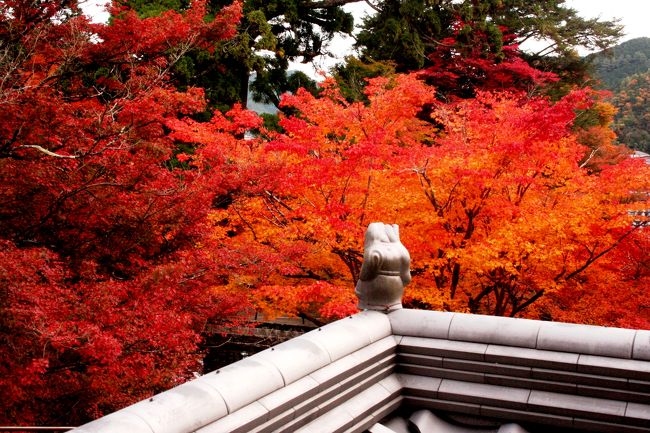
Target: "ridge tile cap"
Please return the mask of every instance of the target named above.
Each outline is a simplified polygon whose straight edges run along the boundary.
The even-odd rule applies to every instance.
[[[279,370],[272,364],[263,358],[254,355],[199,377],[190,383],[197,382],[205,383],[218,391],[222,396],[230,413],[272,392],[285,386],[284,380]]]
[[[542,322],[537,341],[537,349],[592,355],[626,359],[632,358],[635,335],[637,331],[629,329],[576,324],[560,322]]]
[[[249,357],[251,359],[267,362],[277,369],[281,375],[285,386],[290,384],[306,376],[314,371],[327,365],[331,362],[330,354],[323,345],[311,338],[293,338],[278,345],[268,348]]]
[[[449,340],[463,341],[529,348],[535,348],[537,341],[539,330],[542,322],[535,320],[516,318],[460,313],[455,313],[449,329]]]
[[[212,422],[228,414],[226,402],[219,391],[208,384],[195,380],[180,385],[124,408],[122,412],[137,416],[145,421],[155,433],[169,433],[194,430]]]
[[[123,410],[117,411],[92,421],[72,430],[75,433],[121,433],[125,432],[134,433],[156,433],[142,418],[132,413],[128,413]]]
[[[391,335],[391,327],[390,322],[386,314],[376,311],[363,311],[346,318],[335,321],[295,338],[297,340],[309,340],[319,345],[325,349],[329,355],[331,363],[362,348]]]
[[[650,330],[636,330],[633,344],[632,357],[633,359],[640,360],[650,361]]]
[[[394,335],[444,339],[448,339],[449,335],[449,328],[453,318],[456,313],[437,311],[406,309],[399,309],[387,314]]]

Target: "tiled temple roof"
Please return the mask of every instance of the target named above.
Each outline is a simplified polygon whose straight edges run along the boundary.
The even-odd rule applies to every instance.
[[[396,411],[429,409],[441,414],[463,414],[547,428],[620,433],[650,431],[650,331],[622,329],[467,314],[402,309],[387,313],[366,311],[315,330],[85,425],[73,431],[80,433],[272,432],[348,432],[378,431],[377,423]]]
[[[155,433],[356,432],[387,433],[391,432],[446,433],[478,431],[448,423],[432,413],[500,424],[499,433],[521,433],[530,431],[590,431],[619,433],[650,432],[650,331],[612,328],[468,314],[401,309],[402,287],[410,281],[408,253],[399,240],[398,226],[372,222],[366,233],[363,264],[356,292],[363,307],[373,309],[339,320],[116,412],[74,430],[78,433]]]

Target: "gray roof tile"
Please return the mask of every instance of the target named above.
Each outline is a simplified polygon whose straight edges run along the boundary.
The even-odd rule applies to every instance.
[[[519,388],[558,392],[573,394],[575,394],[577,388],[575,384],[568,382],[556,382],[552,381],[528,379],[526,378],[512,377],[505,375],[499,375],[485,374],[485,382],[489,384]]]
[[[366,416],[357,421],[349,428],[344,431],[344,433],[355,433],[364,432],[376,424],[377,420],[382,419],[392,413],[400,407],[402,399],[399,395],[371,412],[366,412]]]
[[[223,398],[230,413],[284,386],[284,381],[278,369],[268,362],[253,356],[245,359],[203,376],[194,381],[206,384],[217,390]]]
[[[628,379],[612,377],[610,375],[604,376],[600,375],[586,374],[534,367],[532,370],[532,377],[535,379],[553,381],[561,381],[586,385],[595,385],[626,389],[628,384]]]
[[[443,358],[443,368],[453,369],[471,372],[480,372],[501,375],[506,375],[510,377],[519,377],[526,378],[531,377],[531,367],[515,366],[506,364],[486,362],[481,362],[455,359],[451,358]]]
[[[481,414],[481,406],[478,404],[454,401],[443,399],[434,399],[405,395],[403,401],[405,406],[415,409],[427,409],[452,412],[480,416]]]
[[[224,417],[200,429],[196,430],[196,433],[249,433],[251,429],[264,423],[268,420],[269,414],[267,409],[258,402],[253,402],[237,411],[233,416]]]
[[[592,355],[605,356],[620,358],[631,358],[634,339],[636,330],[613,328],[555,322],[542,322],[537,341],[536,349]]]
[[[531,391],[527,389],[522,389],[493,385],[487,384],[471,383],[460,381],[444,379],[441,384],[438,391],[438,398],[471,403],[490,405],[498,404],[499,406],[517,409],[526,409],[529,396]]]
[[[312,397],[317,393],[319,384],[311,377],[307,376],[259,399],[258,402],[264,406],[269,411],[269,415],[273,417],[293,407],[298,400],[303,401]]]
[[[141,401],[124,409],[124,413],[131,413],[143,419],[155,433],[170,433],[180,430],[191,431],[224,416],[228,413],[223,397],[217,390],[202,382],[192,381],[171,389],[146,400]]]
[[[310,409],[304,413],[297,415],[294,419],[272,431],[276,432],[281,432],[292,433],[301,427],[318,418],[320,411],[319,407],[315,407]]]
[[[307,339],[320,345],[328,351],[332,362],[346,355],[393,334],[391,332],[390,322],[385,314],[377,311],[365,311],[358,314],[329,324],[308,333],[295,339]]]
[[[627,378],[645,380],[650,380],[650,362],[627,359],[620,359],[609,357],[585,355],[580,355],[577,366],[578,372]]]
[[[385,378],[378,383],[388,391],[390,396],[395,396],[400,394],[402,389],[402,383],[399,378],[395,373]]]
[[[314,373],[310,376],[319,383],[319,391],[329,390],[331,392],[336,392],[339,388],[343,391],[354,385],[365,381],[370,377],[380,375],[380,379],[391,373],[394,368],[394,354],[390,354],[370,365],[362,365],[357,367],[357,363],[347,371],[336,370],[332,371],[327,367]]]
[[[438,378],[425,377],[421,376],[399,373],[396,375],[402,386],[404,393],[411,396],[437,398],[437,393],[441,383],[442,383],[442,379]]]
[[[407,374],[448,379],[458,380],[476,383],[481,383],[485,382],[485,373],[477,372],[449,369],[409,364],[400,364],[398,367],[398,372]]]
[[[650,401],[647,401],[647,404],[637,403],[628,403],[626,409],[625,416],[639,421],[639,425],[650,427]]]
[[[599,387],[583,385],[577,385],[577,394],[580,395],[602,398],[612,399],[630,402],[646,403],[650,401],[650,387],[646,388],[644,393],[607,387]]]
[[[649,429],[642,427],[620,424],[603,421],[583,419],[579,418],[574,419],[573,427],[582,431],[606,433],[647,433]]]
[[[532,389],[528,403],[528,408],[536,411],[568,416],[588,416],[595,419],[612,420],[616,418],[623,418],[625,414],[626,406],[625,402],[581,396],[534,390]]]
[[[413,353],[397,353],[397,362],[400,364],[411,364],[425,366],[438,367],[442,367],[443,357],[426,355],[422,355]]]
[[[248,433],[254,433],[271,432],[278,431],[284,426],[296,418],[296,413],[295,409],[291,408],[278,415],[271,416],[269,413],[270,419],[264,423],[256,427],[249,429]]]
[[[548,368],[570,371],[576,371],[579,355],[574,353],[559,352],[551,351],[512,347],[505,346],[489,345],[485,352],[485,360],[490,362],[507,363],[524,366]]]
[[[315,420],[296,430],[295,433],[339,433],[343,431],[354,424],[354,418],[342,407],[337,407],[332,410],[320,416]]]
[[[462,359],[482,361],[488,346],[487,344],[479,343],[455,341],[440,339],[405,336],[400,343],[400,351],[412,353],[446,357],[449,356]]]
[[[488,343],[529,348],[536,348],[537,335],[542,322],[530,320],[480,315],[462,314],[458,313],[453,316],[450,324],[449,337],[450,340],[456,340],[483,343]]]
[[[637,330],[636,335],[634,341],[634,345],[632,359],[650,361],[650,330]]]
[[[488,406],[485,405],[480,407],[480,415],[495,418],[520,422],[528,422],[562,428],[571,428],[573,425],[573,418],[569,416],[563,416],[546,413],[535,412],[518,410],[500,407]],[[552,432],[554,430],[550,429],[548,430]]]
[[[327,350],[320,344],[312,339],[302,338],[294,338],[285,342],[265,350],[255,355],[255,360],[263,361],[267,362],[277,369],[282,376],[283,384],[287,385],[330,363],[330,356]]]
[[[136,415],[128,413],[122,410],[97,419],[74,430],[75,433],[94,433],[98,432],[105,433],[121,433],[128,432],[151,433],[155,433],[153,429],[141,418]]]
[[[296,431],[304,433],[311,432],[335,432],[344,431],[353,425],[357,422],[365,420],[368,413],[381,407],[399,392],[399,388],[389,392],[386,388],[395,388],[394,383],[394,379],[386,378],[371,386],[347,398],[337,404],[331,409],[328,403],[318,407],[323,411],[323,415]]]
[[[387,386],[383,386],[382,383],[391,382],[390,376],[362,391],[350,398],[338,407],[340,407],[344,409],[354,417],[352,418],[359,420],[365,418],[366,414],[382,406],[387,401],[395,397],[399,394],[400,389],[389,391],[387,387],[393,388],[388,383]]]
[[[449,326],[455,313],[433,311],[415,310],[399,309],[388,314],[393,333],[397,335],[431,338],[448,339]]]

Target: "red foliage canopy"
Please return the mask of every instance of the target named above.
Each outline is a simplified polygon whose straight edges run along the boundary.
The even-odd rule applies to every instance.
[[[463,21],[459,18],[453,28],[453,37],[446,38],[437,43],[436,48],[432,54],[428,56],[432,65],[423,71],[423,76],[437,87],[437,91],[448,97],[470,98],[475,96],[477,91],[529,90],[559,80],[555,74],[541,71],[533,67],[522,58],[518,46],[511,43],[516,37],[508,33],[506,27],[499,30],[505,33],[498,40],[511,44],[496,48],[490,36],[475,23]]]
[[[206,288],[225,277],[215,271],[214,260],[228,260],[211,248],[205,219],[215,196],[226,193],[237,177],[227,166],[227,157],[239,141],[230,133],[219,135],[217,140],[186,146],[178,130],[192,127],[192,120],[181,120],[206,108],[202,89],[176,90],[169,82],[168,72],[177,59],[193,47],[210,47],[216,41],[233,36],[242,9],[238,3],[224,9],[214,19],[206,20],[205,1],[195,1],[184,13],[168,12],[156,18],[140,19],[130,10],[114,10],[112,25],[94,24],[78,13],[76,2],[8,0],[0,12],[0,37],[3,41],[0,89],[0,303],[0,357],[0,423],[79,423],[183,381],[192,370],[200,370],[200,357],[195,355],[200,332],[210,317],[235,313],[246,306],[234,296],[215,297]],[[231,131],[231,121],[224,120],[213,128]]]

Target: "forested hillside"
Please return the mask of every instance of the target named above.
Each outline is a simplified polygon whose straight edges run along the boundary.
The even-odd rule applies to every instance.
[[[588,56],[588,60],[592,61],[594,69],[594,77],[602,82],[602,87],[614,91],[619,90],[622,83],[625,79],[635,74],[644,73],[650,69],[650,38],[637,38],[622,43],[605,51]]]
[[[614,128],[618,136],[618,141],[625,144],[630,148],[648,153],[650,153],[650,69],[649,71],[632,75],[623,80],[618,91],[615,93],[614,102],[618,110],[615,120]]]
[[[592,61],[594,72],[594,77],[601,82],[599,86],[613,92],[613,102],[618,111],[615,117],[614,128],[620,142],[635,150],[650,152],[650,38],[637,38],[623,43],[603,52],[589,56],[588,60]]]

